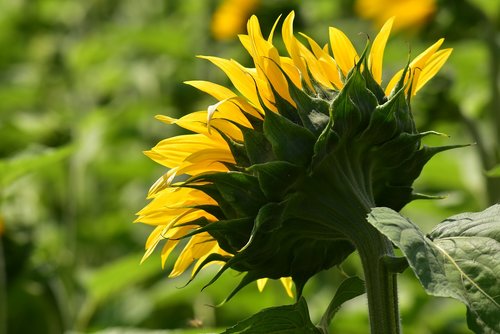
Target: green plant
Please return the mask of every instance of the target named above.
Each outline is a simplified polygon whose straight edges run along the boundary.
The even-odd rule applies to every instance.
[[[465,145],[429,147],[422,144],[423,137],[441,135],[434,131],[418,132],[411,110],[410,99],[441,69],[452,49],[440,49],[442,38],[397,72],[385,87],[381,87],[383,54],[393,21],[389,20],[359,56],[347,37],[337,28],[329,28],[332,55],[305,34],[309,49],[293,36],[293,11],[283,21],[282,36],[289,57],[280,56],[273,42],[274,27],[268,39],[263,38],[257,18],[253,17],[248,22],[248,34],[239,38],[253,59],[256,68],[245,68],[235,61],[203,56],[224,71],[241,95],[211,82],[193,81],[188,83],[216,98],[218,102],[206,110],[189,114],[179,119],[163,116],[157,118],[168,124],[176,124],[195,133],[165,139],[145,154],[170,170],[153,185],[149,193],[150,203],[139,212],[137,221],[156,226],[147,241],[145,259],[161,243],[163,264],[181,240],[189,239],[175,263],[171,276],[179,276],[194,262],[192,280],[208,263],[221,263],[222,267],[208,284],[212,284],[229,268],[246,274],[225,300],[230,299],[247,284],[256,281],[262,287],[268,279],[280,279],[290,294],[290,278],[296,284],[297,304],[267,309],[229,329],[224,333],[327,333],[331,320],[343,301],[367,292],[371,332],[377,334],[400,333],[396,276],[409,265],[429,294],[456,298],[468,306],[468,326],[479,334],[500,331],[497,319],[500,313],[499,268],[500,232],[499,206],[493,206],[482,213],[453,216],[439,225],[427,236],[415,225],[397,213],[412,200],[433,197],[413,192],[413,184],[428,161],[438,153]],[[340,265],[355,249],[360,256],[364,275],[364,285],[356,278],[348,278],[340,287],[317,327],[311,323],[302,293],[306,282],[321,271]],[[401,249],[401,255],[396,255],[394,245]]]

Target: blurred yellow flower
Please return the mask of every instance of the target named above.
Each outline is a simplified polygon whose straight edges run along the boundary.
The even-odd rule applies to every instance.
[[[260,1],[258,0],[224,0],[218,7],[213,15],[211,25],[211,29],[213,37],[218,40],[222,40],[234,38],[240,33],[244,31],[245,24],[252,12],[258,5]]]
[[[147,239],[144,260],[162,243],[161,258],[163,265],[176,246],[183,247],[169,276],[178,276],[194,264],[192,277],[207,264],[214,262],[225,264],[219,274],[229,267],[248,274],[240,286],[257,279],[259,289],[263,288],[267,278],[280,278],[288,294],[292,295],[289,275],[300,280],[308,278],[316,272],[335,265],[352,251],[351,244],[338,236],[337,232],[324,231],[324,225],[317,225],[303,219],[291,220],[290,225],[306,229],[303,233],[289,226],[275,226],[261,233],[258,229],[270,222],[275,223],[288,216],[277,214],[265,220],[266,215],[281,210],[281,204],[294,197],[287,193],[288,185],[298,180],[292,192],[311,183],[300,184],[301,180],[315,175],[314,165],[306,174],[306,165],[322,154],[321,143],[316,146],[313,159],[311,144],[329,126],[342,127],[342,116],[352,122],[394,105],[394,101],[402,96],[412,96],[439,71],[451,53],[451,49],[439,50],[443,39],[436,42],[411,62],[407,68],[398,72],[382,89],[382,67],[384,51],[394,20],[388,20],[374,40],[369,51],[359,55],[346,35],[337,28],[329,27],[329,43],[323,47],[302,33],[309,46],[297,39],[293,30],[294,12],[283,19],[282,36],[288,55],[282,56],[273,44],[275,25],[267,38],[263,37],[258,19],[252,15],[247,26],[248,34],[239,36],[241,43],[251,56],[255,67],[244,67],[236,61],[215,57],[201,56],[221,69],[229,78],[237,91],[206,81],[189,81],[188,84],[214,97],[218,101],[204,110],[190,113],[178,119],[161,115],[156,118],[167,124],[175,124],[193,133],[164,139],[144,154],[169,169],[151,188],[148,195],[150,203],[139,212],[136,221],[156,227]],[[362,85],[361,94],[367,94],[367,86],[371,89],[367,103],[380,103],[379,109],[349,118],[336,106],[355,85]],[[403,112],[395,118],[401,123],[403,115],[411,124],[412,118]],[[345,254],[334,248],[339,245],[348,249]],[[363,127],[373,122],[363,119]],[[380,187],[386,187],[386,182],[382,179]],[[363,76],[359,73],[355,68],[362,68]],[[275,234],[266,232],[284,230]],[[324,256],[315,256],[319,250]]]
[[[414,29],[423,25],[432,15],[436,10],[435,0],[381,0],[377,1],[369,0],[357,0],[355,4],[355,10],[359,16],[374,21],[377,26],[382,26],[390,17],[395,17],[394,30],[407,29]]]

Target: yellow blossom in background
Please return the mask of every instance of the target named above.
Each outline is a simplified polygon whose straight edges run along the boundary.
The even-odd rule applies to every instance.
[[[361,17],[374,21],[377,26],[382,26],[390,17],[395,17],[394,30],[408,29],[411,30],[417,29],[428,21],[436,10],[436,5],[435,0],[382,0],[378,1],[368,0],[356,0],[355,7],[356,13]]]
[[[323,47],[302,33],[307,46],[295,36],[293,29],[294,11],[283,20],[281,32],[288,55],[280,55],[272,41],[278,20],[267,38],[263,36],[258,19],[253,15],[247,23],[248,34],[239,36],[241,43],[251,56],[255,67],[245,67],[236,61],[210,56],[201,56],[221,69],[231,81],[235,90],[207,81],[187,81],[190,85],[212,96],[217,102],[206,109],[190,113],[178,119],[160,114],[157,119],[167,124],[174,124],[192,132],[162,140],[145,155],[169,169],[151,188],[148,195],[150,203],[138,212],[137,221],[155,227],[146,243],[144,260],[160,245],[163,266],[176,246],[183,246],[169,276],[178,276],[192,266],[192,277],[208,263],[221,263],[223,267],[214,280],[227,268],[248,273],[236,290],[256,279],[260,290],[268,278],[280,279],[288,294],[292,296],[290,276],[301,284],[316,272],[337,264],[353,251],[351,244],[334,229],[330,230],[309,220],[309,216],[297,218],[291,213],[280,213],[287,202],[311,190],[321,196],[322,192],[311,183],[318,181],[317,187],[336,174],[331,169],[326,172],[317,164],[308,165],[328,149],[321,146],[326,140],[323,132],[332,127],[342,135],[353,134],[343,128],[342,122],[352,122],[399,104],[394,101],[412,97],[439,71],[453,50],[447,49],[439,50],[444,39],[439,40],[413,60],[406,69],[400,71],[382,88],[383,55],[394,20],[388,20],[373,41],[370,50],[360,55],[343,32],[333,27],[329,27],[329,43]],[[378,109],[355,117],[335,110],[344,108],[342,100],[355,85],[367,85],[359,93],[364,94],[371,88],[366,103],[379,105]],[[419,164],[414,164],[401,173],[376,174],[377,189],[383,194],[389,181],[381,177],[399,177]],[[403,108],[400,123],[410,130],[414,128],[412,119]],[[349,188],[332,180],[334,197]],[[265,227],[286,218],[286,226]],[[399,193],[394,197],[398,207],[403,195]],[[320,141],[314,148],[313,158],[311,144]],[[362,125],[373,124],[368,120],[363,120]],[[387,133],[376,130],[376,136]],[[373,145],[369,141],[366,147],[371,149]],[[291,210],[301,206],[292,204]],[[412,151],[419,146],[411,144]],[[393,119],[385,116],[378,120]],[[367,194],[364,200],[375,195]],[[360,219],[365,220],[364,211]]]
[[[213,15],[211,25],[211,29],[213,37],[218,40],[222,40],[235,38],[239,34],[243,32],[245,27],[246,22],[259,3],[259,0],[223,0]]]

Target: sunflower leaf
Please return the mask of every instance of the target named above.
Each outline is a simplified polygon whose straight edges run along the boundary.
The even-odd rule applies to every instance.
[[[263,333],[274,334],[282,333],[297,334],[321,334],[320,330],[315,327],[310,320],[308,308],[307,304],[304,298],[300,298],[296,304],[267,308],[229,328],[221,334],[230,334],[234,333],[241,334],[259,334]]]
[[[451,217],[441,223],[427,236],[413,223],[396,212],[387,208],[374,208],[368,216],[368,221],[399,247],[407,258],[410,266],[427,292],[435,296],[454,298],[464,303],[468,309],[468,327],[478,333],[496,333],[500,332],[500,270],[500,205],[497,204],[480,213],[465,213]]]

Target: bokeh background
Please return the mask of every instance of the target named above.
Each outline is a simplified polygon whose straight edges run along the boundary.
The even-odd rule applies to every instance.
[[[162,139],[180,133],[178,128],[153,120],[157,113],[175,117],[208,107],[214,101],[181,82],[196,79],[229,84],[220,71],[195,55],[214,55],[251,65],[237,38],[250,14],[257,13],[266,34],[279,15],[296,10],[295,30],[307,33],[322,44],[328,42],[328,26],[341,27],[360,49],[387,18],[396,14],[400,23],[391,37],[384,62],[387,77],[406,64],[408,54],[414,56],[441,37],[447,38],[444,45],[455,49],[445,68],[413,99],[413,110],[420,130],[437,130],[450,136],[430,138],[428,144],[476,144],[470,147],[444,153],[433,159],[416,184],[416,190],[446,197],[436,201],[416,201],[402,211],[427,231],[444,218],[463,211],[481,210],[500,200],[500,97],[499,86],[500,0],[402,0],[398,1],[328,0],[293,1],[135,0],[9,0],[0,2],[0,333],[211,333],[236,323],[265,307],[293,303],[277,282],[270,282],[262,294],[251,284],[227,304],[216,307],[239,281],[235,273],[226,273],[213,285],[201,291],[215,271],[206,270],[185,287],[190,275],[167,279],[172,260],[162,270],[158,253],[139,266],[147,236],[153,227],[133,223],[135,213],[146,204],[147,188],[166,171],[141,154]],[[404,333],[468,333],[465,322],[465,306],[451,300],[427,297],[409,269],[400,277],[400,299]],[[342,268],[320,273],[305,288],[313,322],[320,318],[343,275],[362,275],[358,259],[353,254]],[[333,321],[332,330],[337,333],[368,333],[367,301],[361,296],[346,304]],[[281,36],[274,34],[277,45]]]

